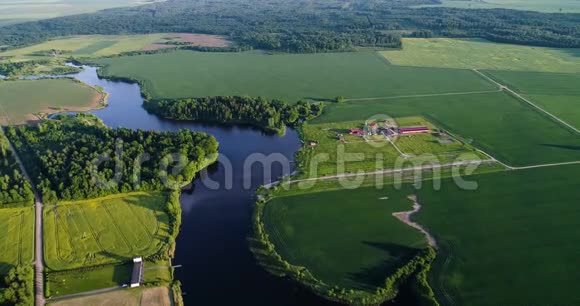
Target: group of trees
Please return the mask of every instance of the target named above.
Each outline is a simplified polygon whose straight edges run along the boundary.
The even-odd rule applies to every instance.
[[[0,305],[11,306],[29,306],[34,304],[33,281],[33,268],[28,264],[27,266],[18,266],[11,269],[5,277],[4,282],[4,288],[0,289]]]
[[[18,164],[12,152],[7,138],[0,132],[0,208],[5,205],[32,205],[34,200],[34,195],[30,183],[21,172]]]
[[[433,35],[455,37],[477,37],[490,39],[494,41],[558,47],[580,47],[580,14],[553,14],[499,9],[479,10],[435,7],[417,9],[411,7],[420,4],[437,4],[440,0],[378,0],[374,1],[358,0],[345,2],[341,0],[311,1],[259,0],[199,1],[187,0],[175,0],[136,7],[112,9],[95,13],[37,21],[0,27],[0,45],[19,46],[32,44],[54,37],[83,34],[115,34],[169,32],[193,32],[225,35],[250,47],[295,52],[313,52],[347,50],[359,46],[400,47],[400,34],[422,37]]]
[[[9,78],[16,78],[21,76],[34,75],[36,74],[38,68],[44,68],[42,73],[53,75],[64,75],[68,74],[77,73],[81,71],[81,69],[75,67],[65,66],[63,62],[57,61],[56,62],[45,59],[39,60],[34,60],[18,62],[10,62],[0,63],[0,75],[3,75]]]
[[[77,200],[105,196],[110,194],[143,190],[161,190],[179,187],[190,182],[195,174],[214,160],[218,149],[218,143],[214,137],[206,134],[182,130],[176,133],[107,128],[93,115],[80,114],[73,116],[62,116],[57,120],[50,120],[34,126],[8,127],[6,133],[19,152],[33,181],[46,203],[55,203],[58,199],[67,200]]]
[[[218,96],[216,97],[188,98],[169,100],[153,100],[145,103],[145,108],[151,112],[165,118],[179,120],[186,120],[232,124],[245,124],[261,128],[267,131],[282,133],[286,126],[290,126],[302,121],[314,118],[322,114],[324,104],[301,101],[295,104],[291,104],[278,100],[270,100],[262,97]]]

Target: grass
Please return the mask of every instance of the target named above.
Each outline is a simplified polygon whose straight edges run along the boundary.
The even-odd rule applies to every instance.
[[[501,8],[506,9],[527,10],[550,13],[560,12],[567,13],[580,13],[580,3],[575,0],[488,0],[484,1],[472,0],[442,0],[442,5],[422,5],[418,7],[437,7],[441,6],[448,7],[461,8],[484,9]]]
[[[94,89],[81,83],[68,79],[42,79],[44,80],[26,81],[0,81],[0,107],[3,117],[1,121],[2,124],[22,124],[30,121],[34,121],[38,120],[36,114],[42,113],[46,114],[69,110],[87,110],[93,108],[97,108],[101,99],[101,94]]]
[[[52,18],[61,16],[93,12],[108,8],[130,6],[138,5],[146,3],[148,1],[138,0],[57,0],[13,0],[9,1],[0,2],[0,26],[3,23],[14,23],[40,19]]]
[[[116,287],[125,284],[129,284],[131,280],[131,276],[133,264],[124,264],[122,265],[109,265],[95,268],[88,270],[77,270],[58,272],[49,272],[45,281],[51,297],[55,297],[91,291],[100,289]]]
[[[386,278],[395,270],[404,264],[426,246],[425,237],[392,216],[393,212],[410,210],[412,203],[404,194],[395,194],[359,189],[354,191],[345,190],[332,192],[312,193],[289,197],[279,197],[266,204],[264,215],[265,225],[278,253],[292,264],[308,268],[315,276],[331,286],[335,285],[374,292],[377,286],[383,286]]]
[[[341,95],[347,98],[361,98],[438,93],[480,91],[493,90],[493,86],[470,71],[443,69],[400,67],[389,65],[384,59],[373,52],[314,54],[268,54],[257,52],[231,53],[206,53],[186,51],[179,51],[169,53],[105,59],[97,62],[107,66],[103,73],[110,76],[122,76],[143,80],[146,89],[156,98],[193,97],[223,95],[240,95],[261,96],[284,99],[290,102],[294,102],[300,99],[329,100]]]
[[[25,208],[10,208],[0,209],[0,231],[3,235],[0,235],[0,276],[4,275],[13,267],[17,265],[25,265],[31,263],[33,259],[33,253],[34,211],[32,206]]]
[[[580,183],[578,177],[579,166],[566,166],[520,171],[489,174],[468,178],[478,182],[479,188],[475,191],[462,190],[450,181],[443,183],[440,191],[425,189],[418,192],[424,208],[417,218],[418,222],[428,227],[443,247],[431,283],[440,294],[443,285],[458,305],[534,305],[541,301],[548,301],[554,305],[573,305],[579,302],[575,287],[580,281],[580,266],[575,264],[580,253],[580,233],[577,229],[577,221],[580,216],[580,194],[576,186]],[[447,300],[439,296],[441,303],[448,304]]]
[[[503,92],[494,93],[476,94],[460,96],[442,96],[366,101],[357,101],[330,105],[323,116],[313,121],[313,123],[328,123],[350,121],[352,117],[367,118],[377,114],[387,114],[393,117],[422,116],[441,127],[457,135],[466,142],[491,154],[500,160],[512,166],[523,166],[550,163],[580,161],[580,142],[577,135],[533,109],[528,105]]]
[[[121,290],[108,293],[70,299],[54,302],[49,302],[48,305],[55,306],[76,306],[99,305],[112,305],[135,306],[172,306],[171,302],[169,290],[167,287],[151,287],[149,288],[141,288]]]
[[[469,159],[487,159],[482,155],[478,154],[469,146],[457,141],[447,144],[439,143],[440,137],[430,134],[399,137],[393,140],[405,156],[400,154],[384,135],[368,136],[363,137],[349,135],[350,128],[363,128],[365,120],[360,121],[314,124],[306,125],[302,128],[305,141],[317,141],[318,145],[311,149],[305,149],[307,153],[307,176],[312,177],[323,176],[341,173],[355,173],[359,171],[372,172],[387,169],[407,167],[429,161],[435,161],[442,164]],[[407,126],[424,125],[436,128],[432,124],[420,117],[395,118],[399,126]],[[328,159],[315,164],[313,163],[327,153]],[[344,143],[339,140],[338,134],[342,134],[345,139]],[[344,168],[337,167],[339,160],[343,161]],[[358,154],[351,158],[346,154]]]
[[[379,52],[394,65],[424,67],[452,68],[461,69],[481,69],[527,71],[560,72],[575,73],[580,72],[580,58],[576,50],[558,49],[504,44],[494,43],[483,40],[475,40],[440,38],[423,39],[413,38],[407,38],[403,40],[404,48],[400,50],[383,51]]]
[[[45,258],[46,266],[51,270],[64,270],[130,261],[133,257],[154,255],[168,242],[169,218],[164,209],[167,199],[166,195],[162,193],[135,193],[131,194],[112,196],[99,199],[67,203],[61,203],[57,206],[46,207],[44,211],[45,251]]]

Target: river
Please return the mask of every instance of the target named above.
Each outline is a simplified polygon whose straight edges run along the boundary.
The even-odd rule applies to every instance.
[[[182,193],[183,226],[177,240],[177,247],[173,264],[183,266],[176,269],[175,277],[182,282],[186,305],[333,305],[301,288],[291,281],[274,277],[258,266],[248,247],[247,238],[251,229],[251,219],[255,188],[265,183],[262,169],[256,166],[251,173],[243,173],[244,163],[247,157],[255,153],[269,154],[279,153],[292,160],[294,153],[302,146],[297,133],[289,128],[284,136],[270,135],[249,127],[232,127],[165,120],[147,113],[142,107],[139,85],[98,79],[97,68],[84,66],[84,71],[71,76],[90,85],[103,87],[109,95],[107,108],[90,112],[102,119],[107,126],[160,131],[174,131],[185,128],[214,135],[220,144],[220,152],[232,162],[232,188],[226,188],[226,167],[220,164],[210,167],[207,179],[221,183],[222,187],[217,190],[210,189],[198,178],[194,183],[194,191]],[[284,171],[281,166],[271,168],[273,179],[288,173],[291,169]],[[251,188],[244,188],[244,179],[252,181]]]

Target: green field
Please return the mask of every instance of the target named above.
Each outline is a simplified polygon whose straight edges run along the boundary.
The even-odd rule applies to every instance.
[[[346,190],[333,192],[315,193],[289,197],[279,197],[266,204],[264,215],[267,230],[279,254],[292,264],[306,267],[318,278],[331,286],[335,285],[369,291],[374,291],[376,287],[384,285],[384,281],[391,273],[417,254],[419,250],[426,247],[426,241],[423,235],[392,216],[393,212],[411,210],[412,203],[405,194],[358,189],[353,191]]]
[[[102,73],[111,76],[122,76],[143,80],[146,89],[155,97],[170,98],[234,95],[264,96],[271,98],[281,98],[293,103],[301,98],[312,99],[332,99],[341,95],[347,98],[361,98],[439,93],[483,91],[493,90],[495,87],[470,71],[443,69],[421,68],[391,66],[380,56],[373,52],[314,54],[268,54],[257,52],[231,53],[205,53],[185,51],[179,51],[170,53],[103,59],[97,62],[108,66]]]
[[[0,235],[0,277],[2,277],[13,267],[17,265],[26,265],[33,261],[34,218],[34,211],[31,206],[26,208],[14,208],[0,209],[0,231],[3,235]]]
[[[20,124],[38,120],[38,114],[48,114],[63,111],[80,111],[98,108],[102,98],[101,94],[94,89],[81,83],[68,79],[42,79],[44,80],[26,81],[0,81],[0,110],[2,114],[0,121],[1,124]]]
[[[415,116],[420,115],[478,148],[484,150],[498,159],[512,166],[522,166],[549,163],[580,161],[580,151],[576,149],[580,145],[580,141],[576,134],[534,110],[529,106],[505,93],[497,92],[495,93],[475,94],[459,96],[443,96],[365,101],[354,101],[341,104],[333,104],[327,107],[326,113],[322,117],[315,119],[313,123],[328,123],[352,120],[353,117],[366,118],[378,114],[387,114],[393,117]]]
[[[575,286],[580,282],[580,266],[576,264],[580,251],[580,233],[577,228],[580,211],[580,194],[577,188],[579,166],[559,167],[482,175],[470,178],[478,182],[479,188],[474,192],[462,190],[449,181],[443,183],[441,192],[425,189],[419,193],[424,210],[417,217],[418,222],[428,227],[443,247],[431,283],[440,294],[442,285],[452,297],[456,305],[534,305],[548,303],[552,305],[576,305],[579,301]],[[452,304],[440,296],[440,303]]]
[[[457,8],[487,9],[500,8],[505,9],[526,10],[550,13],[562,12],[565,13],[580,13],[580,3],[575,0],[487,0],[483,1],[477,0],[442,0],[442,5],[423,5],[418,7],[436,7],[441,6]]]
[[[494,43],[483,40],[475,40],[440,38],[423,39],[407,38],[403,40],[404,48],[400,50],[392,50],[379,52],[394,65],[424,67],[468,69],[516,70],[525,71],[566,72],[575,73],[580,72],[580,51],[576,49],[559,49]]]
[[[133,264],[124,264],[122,265],[109,265],[88,270],[77,270],[47,273],[47,277],[46,281],[47,287],[47,296],[54,297],[96,290],[100,289],[116,287],[121,285],[130,283],[133,266]]]
[[[305,149],[306,155],[307,177],[316,177],[342,173],[355,173],[359,171],[370,172],[387,169],[408,167],[430,162],[444,164],[462,160],[487,159],[472,148],[455,140],[450,143],[443,144],[438,140],[451,138],[431,134],[397,137],[392,140],[397,147],[404,153],[402,155],[384,135],[366,136],[365,137],[349,135],[350,128],[363,128],[365,120],[358,121],[314,124],[305,125],[302,129],[305,141],[314,141],[318,143],[316,147]],[[424,125],[437,128],[421,117],[394,118],[399,126],[413,126]],[[348,154],[360,154],[360,160],[349,159]],[[344,168],[337,167],[337,161],[343,160]],[[328,159],[314,162],[327,153]],[[339,134],[344,136],[344,142],[338,139]],[[382,162],[376,162],[382,158]]]
[[[0,2],[0,26],[3,23],[13,23],[41,19],[53,18],[61,16],[93,12],[104,9],[116,7],[133,6],[156,1],[138,0],[11,0]]]
[[[44,211],[45,253],[45,260],[47,267],[51,270],[63,270],[130,261],[133,257],[153,255],[162,249],[168,243],[169,231],[169,218],[164,209],[167,199],[166,195],[161,193],[136,193],[127,195],[117,195],[99,199],[68,203],[61,203],[57,206],[46,207]]]

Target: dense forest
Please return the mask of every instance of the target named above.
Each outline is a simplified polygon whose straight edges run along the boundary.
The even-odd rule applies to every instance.
[[[11,269],[5,277],[4,282],[1,287],[5,287],[0,289],[0,305],[4,306],[26,306],[33,305],[34,301],[33,290],[33,268],[29,265],[24,266],[18,266]]]
[[[160,190],[189,183],[195,174],[215,159],[218,148],[218,144],[214,137],[206,134],[182,130],[176,133],[107,128],[94,115],[81,114],[73,116],[61,116],[56,120],[50,120],[34,126],[8,127],[6,133],[18,151],[45,203],[55,203],[58,199],[67,200],[77,200],[105,196],[110,194],[142,190]]]
[[[225,1],[174,0],[136,7],[112,9],[95,13],[51,19],[0,27],[0,45],[16,46],[29,45],[54,37],[81,34],[114,34],[172,32],[191,32],[226,35],[240,44],[257,48],[296,52],[314,52],[346,50],[359,46],[400,47],[400,36],[415,36],[430,33],[436,36],[461,37],[479,37],[501,42],[558,47],[580,47],[580,14],[554,14],[498,9],[411,8],[412,5],[438,3],[440,0],[354,0],[350,1],[338,0],[313,1],[309,0],[288,1],[284,0],[229,0]]]
[[[17,206],[32,205],[34,201],[34,195],[30,184],[21,172],[19,166],[10,149],[10,146],[7,138],[0,132],[0,208],[6,205]]]
[[[302,100],[293,105],[279,100],[270,100],[260,97],[221,96],[217,97],[189,98],[170,100],[155,100],[144,103],[145,108],[149,111],[162,117],[171,119],[234,124],[245,124],[255,126],[270,132],[283,133],[286,126],[293,125],[297,122],[314,118],[321,115],[324,107],[324,103],[308,103]]]

